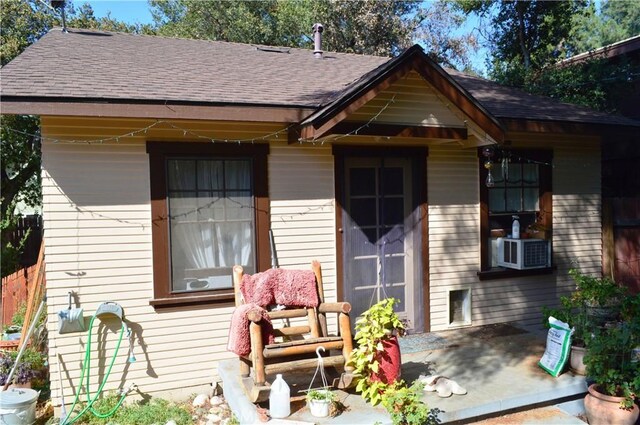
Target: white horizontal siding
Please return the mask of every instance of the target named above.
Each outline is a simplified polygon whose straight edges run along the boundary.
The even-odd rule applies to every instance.
[[[573,283],[568,276],[568,269],[577,265],[586,272],[598,273],[601,264],[600,159],[598,145],[595,141],[556,140],[545,137],[546,146],[554,149],[553,172],[553,260],[558,269],[555,274],[509,279],[479,280],[476,274],[480,266],[479,227],[478,159],[475,149],[462,150],[451,147],[431,147],[428,164],[430,301],[432,330],[448,329],[448,291],[470,288],[472,292],[472,325],[479,325],[506,322],[516,322],[528,325],[541,323],[541,306],[556,304],[559,296],[571,290]],[[531,146],[530,142],[521,145]]]
[[[148,303],[153,297],[153,284],[149,169],[144,140],[181,140],[185,135],[170,128],[153,128],[146,137],[138,135],[103,144],[63,143],[64,139],[86,140],[121,134],[149,124],[142,120],[115,120],[43,118],[43,135],[62,141],[55,143],[45,141],[43,148],[43,182],[49,323],[52,371],[57,369],[56,353],[62,353],[63,386],[68,401],[80,373],[79,367],[86,342],[86,334],[58,335],[56,312],[66,307],[67,291],[76,292],[87,317],[91,316],[101,302],[112,300],[121,304],[136,336],[134,351],[138,361],[126,367],[126,383],[135,382],[143,393],[183,398],[206,387],[217,378],[217,364],[219,360],[236,357],[226,350],[229,323],[233,307],[229,305],[155,310]],[[336,300],[335,245],[335,217],[333,195],[333,156],[328,148],[288,146],[283,137],[274,143],[269,159],[269,171],[272,224],[280,267],[308,269],[313,258],[322,262],[326,298]],[[220,131],[221,124],[190,123],[201,132],[217,137],[226,134],[232,139],[274,131],[271,127],[264,128]],[[118,388],[123,377],[127,347],[123,346],[106,388]],[[109,358],[117,336],[112,329],[107,332],[106,350]],[[54,380],[52,391],[55,404],[59,403],[59,384]],[[98,356],[95,332],[99,329],[94,325],[94,359]],[[92,362],[95,376],[99,362]],[[331,330],[335,331],[335,320],[331,320]]]
[[[125,367],[127,345],[123,346],[106,388],[118,389],[122,378],[127,385],[134,381],[143,393],[185,398],[194,392],[206,389],[217,377],[217,361],[235,356],[226,351],[228,328],[233,307],[229,305],[205,307],[155,310],[148,304],[153,294],[152,246],[148,155],[145,150],[144,140],[184,140],[192,137],[169,127],[151,129],[146,135],[139,134],[102,144],[64,143],[67,139],[88,140],[122,134],[153,122],[148,120],[81,119],[43,117],[43,136],[57,140],[45,139],[43,150],[43,183],[49,327],[52,371],[57,369],[57,352],[62,354],[63,387],[68,402],[79,377],[81,360],[86,342],[86,334],[58,335],[56,312],[66,307],[67,291],[75,291],[87,317],[91,316],[101,302],[112,300],[121,304],[136,336],[134,351],[138,361]],[[189,123],[181,122],[180,126],[192,128],[212,137],[244,138],[267,134],[282,127],[259,125],[230,128],[230,124]],[[335,280],[332,264],[334,253],[332,242],[317,246],[318,236],[309,249],[319,248],[319,260],[326,263],[329,287]],[[93,375],[97,375],[98,356],[95,324],[93,343],[95,353],[92,357]],[[108,358],[117,335],[108,330],[106,345]],[[58,383],[56,379],[52,383],[53,403],[60,404]],[[309,193],[318,193],[318,174],[308,180],[316,185]],[[287,249],[283,247],[283,263],[290,262],[297,254],[286,255]],[[295,213],[282,202],[286,215]],[[304,258],[305,267],[309,267],[310,258]],[[304,209],[304,203],[292,207]]]
[[[444,127],[465,127],[464,120],[461,113],[454,107],[416,72],[412,70],[408,75],[393,84],[349,116],[348,121],[370,121],[374,116],[377,123],[395,123],[413,125]]]
[[[288,145],[284,142],[272,143],[269,159],[269,179],[271,206],[271,223],[279,264],[282,268],[297,268],[308,269],[312,260],[319,260],[322,266],[325,300],[330,301],[337,301],[336,282],[336,272],[334,178],[333,157],[330,146],[310,146]],[[334,317],[330,317],[330,331],[335,332],[336,322]]]

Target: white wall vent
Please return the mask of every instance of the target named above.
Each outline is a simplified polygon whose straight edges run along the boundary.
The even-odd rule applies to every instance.
[[[449,315],[448,322],[449,326],[456,326],[471,325],[471,288],[456,290],[450,290],[448,293],[448,307]]]

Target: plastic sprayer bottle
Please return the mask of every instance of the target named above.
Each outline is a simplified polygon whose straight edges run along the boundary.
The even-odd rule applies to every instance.
[[[520,225],[519,218],[516,214],[511,217],[513,218],[512,227],[512,236],[510,236],[514,239],[519,239],[520,237]]]
[[[284,380],[281,374],[277,374],[276,378],[271,386],[269,398],[269,404],[270,416],[273,418],[287,418],[290,414],[290,388]]]

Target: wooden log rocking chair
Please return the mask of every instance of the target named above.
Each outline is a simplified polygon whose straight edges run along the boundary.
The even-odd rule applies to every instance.
[[[252,403],[268,400],[270,385],[266,379],[267,375],[271,375],[308,369],[314,369],[317,365],[316,348],[323,346],[329,355],[323,359],[325,367],[334,367],[343,372],[332,384],[339,388],[348,388],[353,380],[352,367],[347,365],[353,346],[349,314],[352,306],[346,302],[324,302],[321,267],[319,261],[312,261],[312,269],[315,275],[319,304],[317,308],[303,307],[292,307],[266,312],[271,320],[282,319],[307,318],[307,324],[303,320],[291,325],[273,329],[273,335],[278,342],[271,344],[264,344],[262,311],[252,310],[248,313],[251,352],[245,356],[240,356],[240,373]],[[239,286],[243,276],[243,268],[237,265],[233,269],[233,276],[236,307],[245,303]],[[339,336],[330,336],[327,331],[326,313],[338,313]],[[285,320],[285,325],[289,324],[289,320]]]

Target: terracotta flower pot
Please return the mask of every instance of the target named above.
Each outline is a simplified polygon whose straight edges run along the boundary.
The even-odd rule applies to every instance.
[[[586,375],[586,367],[583,360],[586,352],[586,348],[578,346],[571,346],[570,363],[570,369],[575,373],[581,375]]]
[[[624,398],[620,397],[610,396],[601,393],[596,390],[597,386],[593,384],[589,386],[587,395],[584,402],[586,414],[588,419],[589,425],[633,425],[639,417],[640,413],[638,406],[634,404],[632,409],[627,410],[620,408],[620,403]]]
[[[376,359],[379,363],[379,373],[371,375],[371,379],[375,381],[381,381],[388,384],[395,382],[400,377],[401,369],[401,356],[400,349],[397,337],[395,336],[384,340],[382,342],[384,350],[377,353]]]

